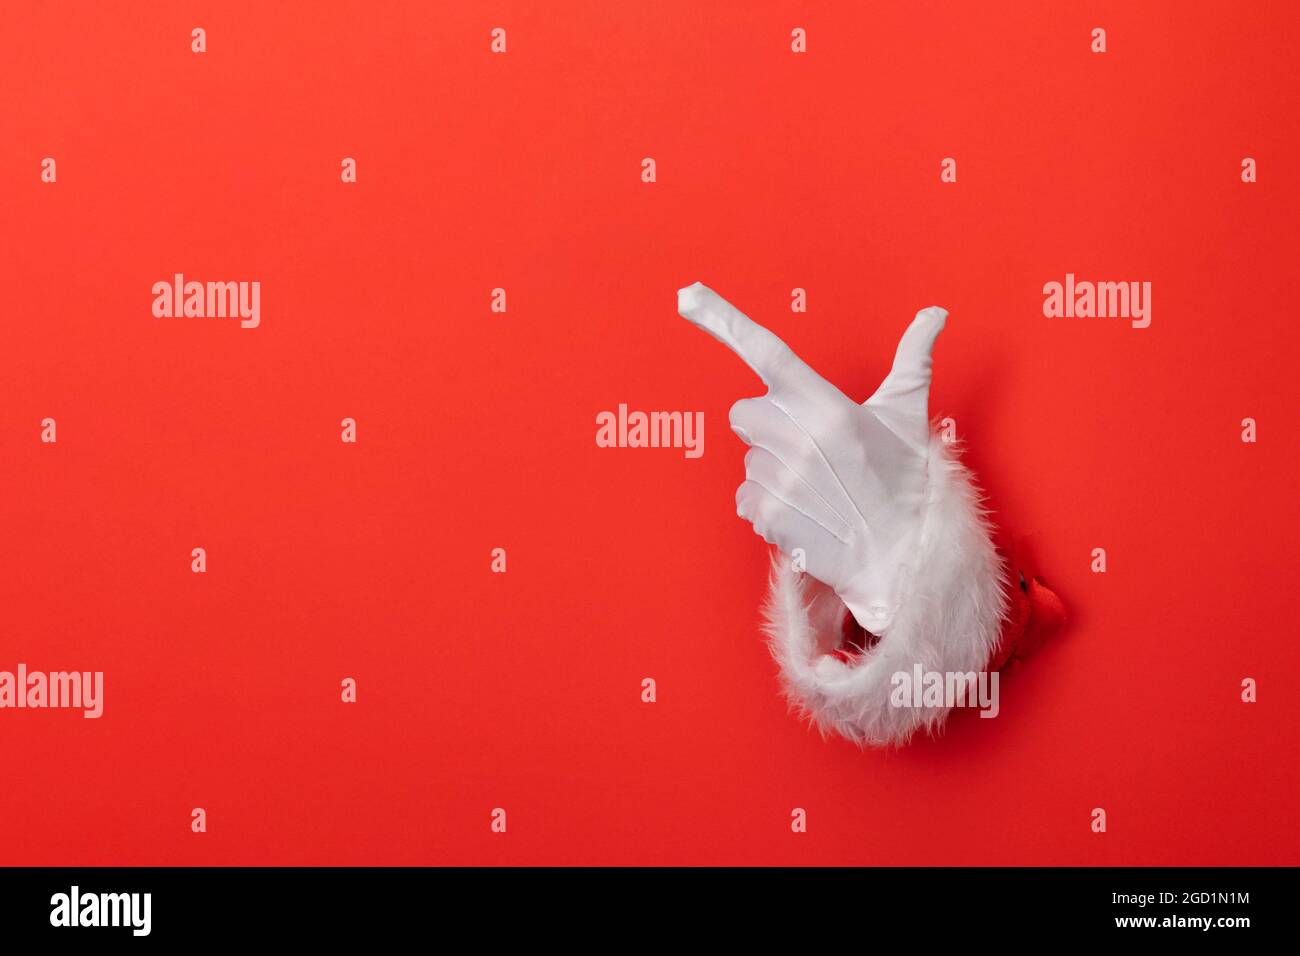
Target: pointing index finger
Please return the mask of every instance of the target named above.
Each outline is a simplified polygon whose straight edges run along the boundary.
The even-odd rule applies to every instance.
[[[678,291],[678,311],[681,316],[719,340],[739,356],[763,381],[770,389],[782,384],[794,384],[795,380],[806,375],[819,378],[778,336],[749,318],[711,289],[697,282]]]

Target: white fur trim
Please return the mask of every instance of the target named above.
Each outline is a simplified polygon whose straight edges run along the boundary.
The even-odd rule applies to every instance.
[[[864,746],[902,745],[921,727],[934,734],[947,716],[947,708],[892,706],[893,674],[912,671],[916,663],[925,671],[964,673],[984,670],[996,649],[1007,612],[1004,565],[993,544],[989,522],[970,473],[936,434],[931,435],[928,453],[928,495],[922,532],[911,574],[911,591],[880,641],[851,664],[829,655],[840,644],[845,605],[831,589],[804,573],[792,569],[790,559],[779,551],[774,558],[764,626],[789,699],[816,722],[824,734],[833,731]]]

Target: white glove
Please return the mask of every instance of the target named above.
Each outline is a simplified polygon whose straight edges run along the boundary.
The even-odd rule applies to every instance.
[[[678,312],[734,350],[769,387],[764,397],[737,401],[730,413],[731,426],[750,447],[745,459],[746,478],[736,494],[738,511],[764,539],[778,547],[768,598],[766,630],[789,697],[827,731],[835,731],[863,745],[901,744],[919,729],[936,730],[948,713],[948,706],[912,707],[892,694],[898,675],[918,671],[969,674],[986,668],[998,646],[1008,606],[1005,571],[973,481],[947,444],[929,430],[928,410],[932,347],[947,314],[936,306],[920,311],[902,337],[890,372],[874,395],[860,406],[814,372],[781,341],[699,282],[678,292]],[[860,653],[842,654],[846,612],[880,640]],[[802,549],[808,575],[800,574],[789,557]]]
[[[735,495],[738,511],[764,539],[789,555],[802,548],[808,572],[832,588],[866,631],[885,635],[909,592],[926,500],[929,432],[928,407],[932,347],[948,313],[935,306],[919,311],[898,346],[891,372],[873,395],[860,406],[812,370],[785,343],[699,282],[678,291],[678,313],[731,348],[769,387],[766,396],[738,401],[730,411],[731,427],[750,448],[745,458],[746,478]]]

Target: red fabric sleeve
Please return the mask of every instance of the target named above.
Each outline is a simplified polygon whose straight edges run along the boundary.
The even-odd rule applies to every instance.
[[[1065,619],[1064,607],[1058,596],[1044,584],[1036,572],[1036,563],[1028,540],[1000,531],[995,542],[1008,570],[1009,611],[998,648],[989,666],[990,670],[1000,670],[1012,661],[1025,659],[1035,652],[1063,626]]]

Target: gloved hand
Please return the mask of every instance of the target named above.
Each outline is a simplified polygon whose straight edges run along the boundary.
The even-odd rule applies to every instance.
[[[678,291],[678,313],[731,348],[762,380],[769,390],[763,397],[739,400],[730,410],[731,427],[750,448],[745,457],[746,478],[735,495],[738,511],[764,539],[789,555],[802,548],[808,573],[833,589],[865,631],[884,636],[912,591],[929,489],[929,395],[932,347],[948,313],[935,306],[919,311],[899,343],[891,372],[872,396],[860,405],[812,370],[785,343],[699,282]]]

